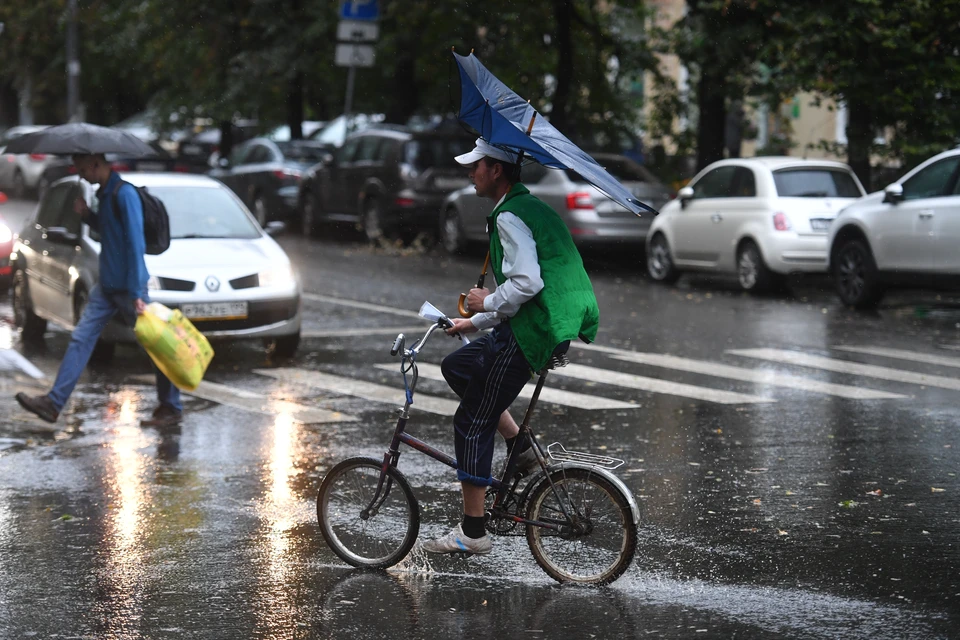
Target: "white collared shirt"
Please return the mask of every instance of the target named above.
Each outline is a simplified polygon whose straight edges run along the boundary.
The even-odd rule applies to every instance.
[[[505,280],[493,293],[484,299],[484,312],[475,315],[470,319],[478,329],[491,328],[503,320],[514,316],[519,310],[521,305],[533,298],[542,290],[544,285],[540,273],[536,243],[529,227],[513,213],[503,210],[497,217],[497,226],[500,242],[503,249],[502,273]],[[503,198],[495,205],[500,206]]]

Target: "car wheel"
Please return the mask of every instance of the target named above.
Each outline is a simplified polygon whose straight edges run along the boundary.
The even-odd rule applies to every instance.
[[[848,240],[839,247],[832,262],[832,275],[837,292],[844,304],[859,308],[871,308],[876,306],[882,297],[883,291],[875,261],[866,244],[860,240]]]
[[[103,364],[111,362],[115,354],[116,343],[106,341],[98,339],[95,345],[90,358],[91,362]],[[75,294],[74,305],[74,325],[78,324],[89,299],[86,289],[79,286]]]
[[[647,270],[649,275],[653,280],[667,284],[675,282],[680,276],[680,272],[676,269],[671,256],[669,246],[663,234],[657,233],[651,240],[647,256]]]
[[[27,191],[26,183],[22,173],[19,169],[14,171],[12,194],[15,199],[22,199],[26,197]]]
[[[303,197],[301,209],[301,229],[302,235],[306,238],[313,237],[315,231],[316,199],[310,192],[306,192]]]
[[[253,213],[258,223],[262,228],[266,227],[269,217],[267,207],[264,199],[262,195],[258,194],[254,196],[253,205]]]
[[[384,233],[381,209],[375,198],[369,198],[364,202],[363,209],[363,230],[369,242],[376,242],[385,235]]]
[[[299,346],[301,336],[299,332],[298,333],[286,336],[282,336],[265,342],[269,353],[276,357],[283,358],[292,358],[295,354]]]
[[[455,208],[451,207],[444,212],[439,232],[441,244],[448,253],[453,254],[459,254],[463,249],[465,244],[463,231],[458,212]]]
[[[47,328],[47,321],[34,313],[30,302],[28,284],[25,274],[22,270],[18,270],[14,273],[13,284],[13,306],[15,326],[21,330],[22,339],[29,341],[41,340]]]
[[[758,246],[752,241],[745,241],[737,252],[737,275],[740,286],[744,291],[753,292],[767,291],[772,287],[776,279],[775,275],[764,263]]]

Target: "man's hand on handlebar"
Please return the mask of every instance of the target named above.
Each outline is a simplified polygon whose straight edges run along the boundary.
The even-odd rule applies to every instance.
[[[478,331],[477,327],[473,323],[469,318],[456,318],[450,320],[452,326],[444,330],[448,335],[453,336],[458,334],[463,335],[469,334]]]

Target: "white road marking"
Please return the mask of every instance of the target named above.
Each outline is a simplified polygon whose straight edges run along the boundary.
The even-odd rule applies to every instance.
[[[772,398],[713,389],[640,376],[581,365],[571,364],[553,371],[550,374],[572,377],[581,380],[590,381],[646,391],[690,398],[725,404],[772,403],[777,401]]]
[[[829,383],[770,370],[757,370],[731,366],[720,363],[690,359],[670,355],[638,352],[627,355],[614,355],[615,359],[688,372],[754,383],[764,385],[782,387],[827,394],[856,400],[877,399],[901,399],[907,397],[899,394],[858,387]]]
[[[833,348],[838,350],[899,359],[928,364],[950,367],[960,368],[960,358],[921,353],[913,351],[880,347],[835,345]]]
[[[357,308],[380,313],[384,313],[413,318],[422,319],[417,312],[402,309],[398,309],[382,305],[359,301],[311,293],[302,293],[302,299],[307,300],[335,304]]]
[[[618,409],[639,409],[641,405],[596,396],[549,388],[545,386],[541,391],[540,400],[549,403],[589,410]],[[440,367],[434,364],[426,363],[418,363],[419,373],[422,378],[440,381],[444,381]],[[535,389],[535,383],[529,383],[521,391],[518,398],[530,399]],[[380,369],[392,371],[398,369],[397,365],[387,364],[375,365]]]
[[[960,391],[960,379],[911,372],[890,368],[851,362],[789,350],[762,348],[757,349],[727,350],[730,354],[826,370],[853,375],[858,375],[899,382]]]
[[[270,416],[289,414],[294,421],[305,424],[348,422],[355,422],[358,418],[343,413],[314,407],[309,407],[292,402],[272,399],[264,395],[229,386],[206,381],[202,381],[196,390],[181,393],[232,407]],[[149,384],[154,382],[154,376],[132,376],[136,381]]]
[[[293,368],[278,368],[276,369],[255,369],[255,373],[277,379],[287,383],[303,385],[336,393],[394,405],[398,407],[402,405],[404,400],[404,390],[398,387],[392,387],[334,375],[317,371]],[[435,397],[418,392],[414,398],[413,408],[445,416],[453,416],[460,402],[448,399]]]
[[[316,331],[305,330],[301,331],[301,338],[320,338],[343,337],[360,337],[368,335],[390,335],[395,336],[399,333],[403,333],[408,337],[412,335],[419,337],[425,332],[429,325],[425,322],[423,326],[415,327],[381,328],[374,328],[366,329],[362,328],[350,329],[326,330],[314,330]]]

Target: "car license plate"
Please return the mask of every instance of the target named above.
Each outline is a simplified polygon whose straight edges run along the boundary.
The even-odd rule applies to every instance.
[[[811,219],[811,229],[814,231],[827,231],[830,227],[833,219]]]
[[[225,303],[206,303],[184,304],[181,308],[182,313],[190,320],[229,319],[245,319],[248,315],[248,302],[227,302]]]

